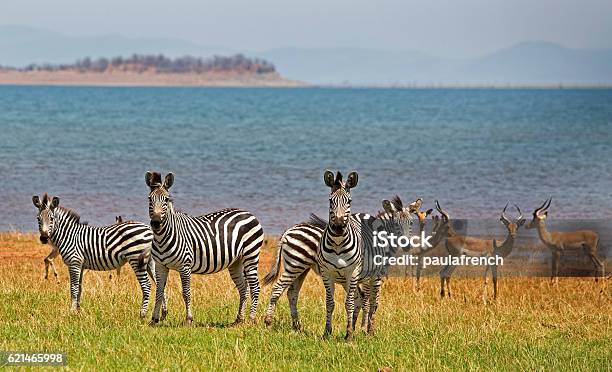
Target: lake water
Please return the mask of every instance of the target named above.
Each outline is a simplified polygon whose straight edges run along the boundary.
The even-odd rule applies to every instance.
[[[241,207],[256,213],[267,233],[278,233],[314,212],[326,216],[329,190],[323,183],[323,170],[359,171],[359,183],[352,193],[354,211],[377,212],[382,199],[398,194],[408,201],[422,196],[428,209],[437,198],[454,218],[496,218],[507,200],[519,204],[526,215],[549,196],[554,196],[549,216],[561,218],[609,218],[612,214],[612,90],[378,89],[335,89],[313,88],[277,89],[30,87],[1,86],[0,91],[0,230],[36,230],[35,209],[31,202],[32,195],[47,192],[61,197],[61,204],[76,209],[90,224],[112,224],[115,215],[147,221],[147,188],[144,181],[145,170],[176,173],[172,192],[177,208],[196,215],[224,207]]]

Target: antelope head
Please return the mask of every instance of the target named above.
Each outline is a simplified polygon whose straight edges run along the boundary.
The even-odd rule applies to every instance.
[[[547,211],[550,206],[552,199],[552,197],[551,197],[543,203],[540,207],[534,210],[532,220],[524,227],[527,229],[531,229],[535,228],[545,221],[547,217]]]
[[[505,213],[509,204],[508,202],[501,213],[500,220],[507,229],[509,234],[512,238],[516,237],[519,227],[523,225],[527,221],[523,217],[522,213],[519,207],[515,203],[514,205],[520,215],[513,221],[511,221],[506,217]]]
[[[443,237],[448,236],[451,229],[450,224],[450,218],[447,212],[442,209],[438,201],[435,199],[435,205],[436,209],[440,214],[440,216],[432,216],[433,224],[432,233],[435,237],[435,240],[439,242]]]

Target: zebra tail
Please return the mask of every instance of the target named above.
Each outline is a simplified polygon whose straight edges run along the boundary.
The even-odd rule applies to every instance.
[[[277,248],[275,260],[272,264],[270,270],[264,278],[263,281],[263,285],[266,286],[270,284],[276,280],[279,276],[280,272],[280,268],[282,248],[282,243],[284,238],[284,234],[282,235],[277,245]]]

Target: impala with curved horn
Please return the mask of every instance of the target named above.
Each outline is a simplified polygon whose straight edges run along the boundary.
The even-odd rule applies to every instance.
[[[519,213],[519,217],[512,223],[505,215],[509,203],[507,203],[502,212],[500,220],[508,230],[508,234],[503,244],[498,247],[495,239],[484,239],[467,236],[457,233],[449,222],[450,218],[449,214],[442,209],[438,201],[436,201],[436,208],[442,216],[442,220],[447,223],[445,244],[449,255],[457,257],[464,255],[471,257],[492,257],[497,256],[506,257],[511,252],[518,229],[525,222],[519,208],[515,205]],[[440,294],[443,298],[445,294],[445,282],[448,297],[451,297],[450,279],[456,268],[456,265],[448,264],[440,271],[440,279],[441,285]],[[493,274],[494,296],[497,297],[497,266],[492,265],[491,268]],[[485,268],[485,285],[486,287],[489,267]]]
[[[599,240],[599,236],[595,231],[589,230],[582,230],[566,232],[549,232],[546,227],[547,211],[551,204],[552,196],[538,208],[533,211],[533,218],[525,229],[537,229],[540,240],[552,251],[552,265],[551,282],[558,283],[558,278],[559,260],[562,254],[568,250],[573,250],[582,249],[590,259],[594,265],[596,275],[599,271],[602,277],[605,277],[604,263],[598,256]]]
[[[526,222],[518,205],[514,204],[514,206],[520,215],[513,221],[511,221],[506,217],[505,213],[509,204],[509,201],[504,208],[501,215],[500,220],[507,230],[507,234],[506,238],[502,244],[498,246],[496,239],[493,239],[493,256],[498,256],[504,258],[506,258],[512,251],[519,228]],[[497,272],[498,268],[495,264],[490,267],[492,273],[492,277],[494,293],[494,298],[497,299],[498,287]],[[487,274],[489,270],[489,266],[486,266],[485,273],[485,285],[487,282]]]

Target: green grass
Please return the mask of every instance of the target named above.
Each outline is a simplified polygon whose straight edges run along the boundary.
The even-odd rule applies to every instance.
[[[58,261],[60,284],[42,279],[42,259],[48,247],[41,247],[32,236],[4,235],[0,239],[0,351],[43,351],[67,353],[69,369],[191,369],[360,370],[496,369],[501,370],[612,370],[612,306],[610,290],[587,279],[562,279],[558,288],[551,288],[546,279],[503,278],[500,283],[500,300],[482,302],[482,279],[454,279],[454,298],[442,300],[437,296],[438,280],[426,277],[423,292],[414,293],[410,279],[391,278],[384,286],[377,321],[377,334],[371,337],[357,331],[354,342],[343,342],[344,326],[343,291],[338,289],[333,336],[327,342],[321,339],[325,317],[323,288],[318,278],[310,274],[300,297],[303,332],[292,332],[286,296],[279,301],[274,324],[269,328],[264,326],[262,320],[270,289],[264,287],[256,323],[233,327],[227,327],[235,319],[238,297],[227,273],[208,276],[194,276],[192,286],[194,326],[183,327],[184,311],[177,274],[172,272],[169,284],[169,318],[157,327],[150,327],[138,317],[140,291],[130,269],[125,268],[120,277],[109,280],[108,273],[89,272],[85,277],[81,314],[70,314],[66,267]],[[267,249],[261,271],[265,272],[272,252]],[[14,252],[29,252],[21,256]]]

